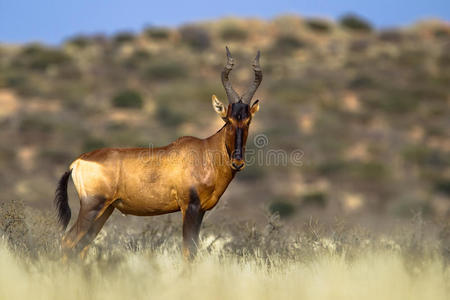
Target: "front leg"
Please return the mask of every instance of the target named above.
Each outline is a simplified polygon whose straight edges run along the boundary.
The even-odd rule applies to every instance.
[[[200,198],[199,200],[198,194],[194,188],[190,188],[189,203],[187,207],[183,212],[183,254],[186,260],[191,260],[195,257],[199,242],[199,234],[200,228],[205,211],[201,207]]]

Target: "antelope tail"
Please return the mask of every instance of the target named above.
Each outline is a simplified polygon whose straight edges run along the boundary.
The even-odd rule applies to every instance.
[[[59,222],[64,230],[66,229],[71,217],[71,211],[69,206],[68,201],[67,187],[69,178],[71,174],[72,170],[69,170],[63,174],[58,183],[55,195],[54,203],[57,209],[58,217]]]

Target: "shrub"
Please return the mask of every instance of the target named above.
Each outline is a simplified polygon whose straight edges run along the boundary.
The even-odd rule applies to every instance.
[[[376,84],[375,80],[370,76],[362,74],[357,74],[356,77],[351,80],[348,85],[350,89],[361,89],[374,87]]]
[[[62,103],[65,107],[76,108],[80,108],[83,104],[82,99],[85,99],[89,93],[89,87],[81,82],[74,80],[65,80],[53,87],[53,89],[47,93],[48,97],[53,97],[57,99],[61,99]]]
[[[321,163],[317,168],[317,171],[320,175],[325,176],[331,176],[335,175],[348,176],[352,178],[360,179],[365,180],[379,180],[383,178],[388,175],[388,171],[382,163],[374,161],[372,162],[346,161],[344,160],[332,160]]]
[[[149,52],[144,50],[138,50],[134,52],[133,53],[129,58],[125,60],[124,65],[129,68],[137,68],[141,65],[147,63],[151,58],[151,56]]]
[[[415,49],[413,50],[404,50],[400,52],[400,54],[397,59],[399,63],[403,66],[410,66],[414,68],[418,68],[418,66],[423,65],[426,60],[428,54],[423,50]],[[418,73],[420,72],[419,68],[416,72]]]
[[[365,20],[362,18],[356,15],[352,14],[347,14],[340,18],[339,22],[342,27],[352,30],[364,32],[370,32],[372,29],[371,25]]]
[[[226,24],[221,30],[220,35],[223,40],[227,40],[242,41],[246,39],[248,35],[247,31],[239,26],[234,24]]]
[[[82,148],[82,152],[88,152],[101,148],[105,147],[106,145],[104,141],[98,138],[92,137],[87,137],[83,142]]]
[[[30,96],[35,97],[33,96],[41,95],[42,91],[41,89],[42,87],[37,84],[35,80],[33,80],[32,76],[20,73],[15,73],[11,74],[1,74],[5,76],[3,84],[7,87],[13,88],[19,95],[25,97]]]
[[[129,32],[120,32],[115,35],[113,39],[115,43],[119,44],[132,42],[133,41],[135,37],[133,33]]]
[[[25,116],[21,121],[19,126],[19,130],[23,133],[34,132],[45,133],[49,133],[53,131],[54,129],[53,125],[45,116],[37,115],[28,115],[30,116]]]
[[[444,48],[441,54],[438,58],[438,63],[441,67],[442,69],[450,67],[450,44],[445,48]]]
[[[237,175],[238,180],[250,181],[254,181],[261,180],[265,175],[265,169],[255,164],[255,165],[248,166],[246,167],[244,172],[240,172],[238,176]]]
[[[164,40],[169,38],[170,34],[170,33],[169,29],[161,27],[150,27],[146,29],[145,30],[145,35],[150,38],[156,40]]]
[[[6,73],[6,72],[1,74],[3,83],[6,87],[9,87],[14,88],[19,90],[22,88],[27,86],[28,81],[28,77],[24,74],[15,72],[10,73]]]
[[[206,30],[199,26],[195,25],[187,25],[180,29],[181,38],[183,42],[195,50],[203,51],[210,47],[211,42],[209,34]]]
[[[405,199],[398,201],[394,202],[391,208],[391,212],[400,217],[407,218],[411,218],[418,214],[425,217],[428,217],[432,215],[432,208],[430,204],[425,200],[413,199]]]
[[[325,176],[329,176],[341,173],[342,172],[346,169],[346,165],[345,161],[341,160],[334,160],[330,159],[321,163],[317,166],[317,171],[319,175]]]
[[[350,48],[349,46],[350,51],[355,52],[363,52],[367,50],[370,45],[370,44],[369,40],[363,39],[359,39],[357,40],[353,40],[350,44]]]
[[[435,190],[448,196],[450,196],[450,179],[441,178],[443,179],[438,179],[434,184],[434,186]]]
[[[436,38],[446,38],[450,37],[450,29],[449,31],[448,27],[438,27],[433,30],[433,33]]]
[[[186,76],[188,72],[187,67],[182,63],[171,60],[160,60],[150,65],[147,69],[146,74],[149,79],[160,80],[168,80],[180,78]]]
[[[67,43],[71,45],[75,46],[79,48],[84,48],[91,44],[91,39],[90,41],[89,37],[82,35],[78,35],[68,40]]]
[[[137,91],[131,90],[124,90],[120,92],[113,98],[112,103],[113,101],[113,106],[121,108],[142,108],[143,104],[143,100],[141,95]]]
[[[331,27],[329,22],[325,20],[316,18],[306,19],[306,24],[308,27],[310,29],[316,32],[321,33],[326,33],[330,31]]]
[[[16,155],[15,149],[10,149],[6,147],[4,146],[6,145],[2,145],[2,147],[0,147],[0,166],[3,164],[8,164],[6,163],[14,162]]]
[[[158,107],[157,109],[157,113],[156,115],[159,121],[164,125],[170,127],[174,127],[178,126],[184,122],[185,121],[185,117],[179,113],[171,109],[170,106],[165,103],[161,103]]]
[[[450,159],[448,155],[443,151],[436,149],[428,148],[422,145],[410,145],[403,150],[402,154],[405,160],[413,164],[424,167],[431,167],[437,170],[450,166]]]
[[[326,206],[327,202],[326,194],[322,192],[312,192],[302,196],[302,205],[307,206],[317,206],[322,208]]]
[[[42,161],[40,162],[45,161],[54,164],[64,165],[70,163],[73,159],[73,157],[68,151],[64,150],[55,149],[47,148],[49,149],[44,149],[40,151],[39,155],[39,159]]]
[[[28,235],[28,230],[27,225],[25,219],[25,207],[22,201],[0,201],[0,240],[3,236],[7,240],[8,244],[15,250],[23,250],[27,248],[29,244]]]
[[[173,84],[167,85],[159,89],[156,98],[159,103],[164,103],[169,104],[173,107],[180,107],[186,115],[192,114],[196,114],[203,110],[203,107],[208,107],[207,102],[215,91],[219,92],[215,94],[221,99],[226,99],[225,92],[221,91],[223,87],[217,82],[212,82],[206,79],[201,82],[197,80],[189,81],[184,80],[176,83],[176,88],[173,88]],[[189,103],[196,103],[196,108],[188,104]],[[194,121],[201,121],[199,120],[191,120]]]
[[[404,40],[404,36],[403,35],[400,31],[396,30],[384,30],[379,33],[378,38],[383,41],[387,42],[396,43],[402,42]]]
[[[294,214],[295,210],[295,209],[294,205],[283,200],[277,200],[273,202],[272,202],[269,207],[270,212],[274,214],[279,214],[279,216],[283,218],[288,217]]]
[[[64,64],[70,62],[70,57],[60,50],[54,49],[45,48],[37,44],[33,44],[24,48],[20,54],[19,54],[15,63],[20,66],[24,66],[33,69],[41,71],[45,70],[51,66],[59,66]]]
[[[383,178],[387,175],[387,171],[386,167],[382,163],[374,161],[372,162],[356,162],[352,164],[350,164],[350,172],[351,172],[356,176],[354,177],[370,180],[378,180]]]
[[[276,54],[288,55],[292,52],[301,48],[305,47],[305,43],[294,35],[285,34],[278,37],[275,41],[272,47],[272,51]]]
[[[126,128],[126,127],[121,129],[115,130],[109,130],[108,135],[108,142],[119,147],[145,147],[149,145],[147,140],[138,132],[134,129]]]
[[[109,121],[106,126],[106,130],[112,132],[120,131],[124,131],[128,129],[129,127],[126,123],[118,121]]]
[[[378,109],[386,113],[399,114],[415,111],[420,104],[420,99],[411,97],[411,91],[403,90],[390,90],[386,87],[381,94],[368,94],[367,98],[362,100],[370,107],[374,109]]]

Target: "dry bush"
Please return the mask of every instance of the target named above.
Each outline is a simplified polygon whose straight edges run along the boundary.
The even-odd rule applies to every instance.
[[[189,46],[194,50],[203,51],[210,47],[211,43],[211,39],[208,31],[202,27],[197,25],[187,25],[179,29],[182,41]]]

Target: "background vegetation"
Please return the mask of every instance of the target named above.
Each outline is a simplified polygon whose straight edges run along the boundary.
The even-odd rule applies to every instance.
[[[450,228],[450,28],[447,22],[424,21],[405,28],[374,30],[368,22],[354,15],[346,15],[336,22],[322,19],[283,16],[270,21],[231,18],[173,28],[148,27],[140,33],[121,32],[113,36],[74,36],[58,47],[37,44],[21,45],[0,44],[0,256],[0,299],[39,298],[110,299],[136,297],[178,298],[188,292],[204,299],[218,294],[223,298],[235,298],[235,293],[251,298],[360,299],[449,299]],[[261,108],[252,124],[248,145],[249,150],[283,150],[288,153],[300,149],[303,153],[301,165],[285,164],[250,165],[234,180],[216,208],[205,216],[199,258],[190,266],[183,264],[180,257],[181,227],[179,214],[140,219],[115,212],[95,242],[85,263],[70,262],[63,267],[60,263],[60,234],[51,203],[58,178],[81,153],[103,147],[163,146],[181,135],[209,136],[223,125],[211,108],[211,94],[227,101],[219,77],[225,62],[224,45],[230,46],[237,63],[231,78],[236,89],[245,90],[252,78],[251,61],[258,48],[262,53],[261,62],[265,78],[255,98],[261,99]],[[262,149],[253,144],[254,135],[263,133],[270,142]],[[69,187],[72,211],[77,214],[78,201],[73,189]]]
[[[210,99],[213,93],[226,102],[219,76],[225,61],[224,46],[229,45],[237,61],[232,80],[238,90],[246,89],[252,77],[251,60],[257,49],[261,49],[264,80],[255,98],[261,98],[261,108],[252,125],[248,148],[256,149],[251,140],[255,134],[266,134],[270,143],[262,150],[281,149],[289,153],[297,148],[303,151],[302,165],[270,165],[250,166],[236,178],[220,204],[229,208],[225,213],[237,219],[263,221],[266,208],[278,213],[288,222],[302,224],[312,215],[327,223],[339,215],[353,223],[388,229],[392,223],[420,211],[426,219],[437,221],[448,218],[450,211],[450,140],[449,136],[450,120],[450,29],[447,23],[436,21],[421,22],[409,27],[377,31],[366,21],[354,15],[346,15],[336,22],[322,19],[285,16],[267,22],[254,19],[227,19],[172,28],[148,27],[141,33],[120,32],[114,36],[75,36],[56,48],[38,44],[22,45],[0,45],[0,177],[1,201],[19,199],[33,207],[49,211],[57,178],[80,153],[106,146],[114,147],[155,146],[165,145],[181,135],[209,136],[221,127],[221,122],[211,108]],[[76,195],[71,194],[72,207],[77,205]]]

